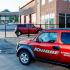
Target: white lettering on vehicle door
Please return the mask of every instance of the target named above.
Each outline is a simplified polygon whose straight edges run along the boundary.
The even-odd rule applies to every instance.
[[[70,53],[64,52],[62,52],[60,53],[67,57],[70,57]]]
[[[52,54],[58,54],[59,52],[58,51],[48,50],[37,48],[35,48],[34,51],[47,53]]]

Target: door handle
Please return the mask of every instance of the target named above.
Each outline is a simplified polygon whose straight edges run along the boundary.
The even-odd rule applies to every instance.
[[[55,50],[60,50],[60,47],[58,46],[53,46],[52,48]]]

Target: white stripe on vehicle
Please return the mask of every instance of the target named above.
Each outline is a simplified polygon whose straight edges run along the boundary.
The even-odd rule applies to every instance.
[[[53,54],[58,54],[60,52],[58,51],[48,50],[37,48],[35,48],[34,51],[46,53]]]

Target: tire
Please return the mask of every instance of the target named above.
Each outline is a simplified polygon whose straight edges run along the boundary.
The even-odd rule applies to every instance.
[[[16,33],[17,37],[21,35],[22,34],[18,31],[14,32]]]
[[[37,33],[41,32],[43,30],[39,29],[41,30],[37,30]]]
[[[70,65],[69,63],[67,67],[70,69]]]
[[[21,51],[19,55],[19,61],[24,65],[29,65],[30,64],[32,59],[30,53],[26,51]]]

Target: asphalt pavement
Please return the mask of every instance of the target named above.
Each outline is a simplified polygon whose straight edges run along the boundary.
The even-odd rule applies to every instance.
[[[16,52],[16,47],[18,42],[22,40],[31,39],[35,37],[36,36],[31,36],[29,37],[25,35],[25,36],[16,37],[12,37],[0,38],[0,54],[7,54],[5,53],[10,54],[15,54]]]
[[[47,63],[38,62],[37,60],[36,62],[29,64],[31,65],[26,66],[22,65],[19,61],[15,54],[10,54],[12,55],[8,54],[0,54],[0,70],[70,70],[70,69],[60,66]]]
[[[12,54],[16,52],[16,49],[15,51],[16,47],[16,43],[14,44],[10,42],[5,39],[0,39],[0,54],[6,54],[4,53]]]

